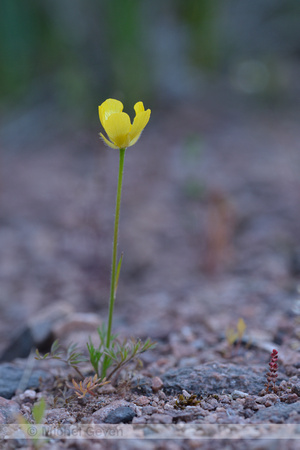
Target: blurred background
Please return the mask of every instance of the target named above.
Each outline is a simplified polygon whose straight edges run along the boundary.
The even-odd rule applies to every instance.
[[[98,105],[109,97],[120,99],[129,113],[139,99],[152,111],[152,116],[140,142],[127,154],[120,244],[125,253],[119,290],[121,299],[117,311],[116,326],[125,327],[134,323],[136,332],[154,335],[184,321],[202,322],[208,307],[222,309],[218,303],[225,291],[223,325],[211,322],[210,329],[226,328],[229,308],[234,321],[242,316],[249,321],[266,317],[258,300],[273,293],[274,283],[300,274],[299,206],[300,0],[0,0],[0,283],[1,337],[4,344],[7,333],[45,306],[66,302],[73,305],[76,311],[96,311],[106,315],[109,284],[111,240],[118,156],[99,141]],[[261,280],[257,285],[248,280],[257,275],[270,279],[270,285]],[[215,282],[209,276],[223,276],[218,296]],[[248,295],[259,303],[248,309]],[[242,298],[241,308],[232,307]],[[154,312],[154,322],[145,319]],[[243,290],[248,282],[252,292]],[[269,328],[275,327],[270,318]]]
[[[247,96],[253,96],[259,101],[293,99],[299,93],[300,7],[298,0],[246,0],[242,2],[215,0],[166,0],[162,2],[146,0],[73,0],[29,0],[25,2],[18,0],[1,0],[0,22],[0,99],[2,121],[9,111],[22,108],[29,111],[39,104],[44,106],[43,113],[51,115],[51,106],[87,123],[96,123],[94,111],[95,105],[108,96],[118,97],[130,106],[138,97],[164,107],[174,101],[188,101],[200,97],[209,86],[216,85]]]

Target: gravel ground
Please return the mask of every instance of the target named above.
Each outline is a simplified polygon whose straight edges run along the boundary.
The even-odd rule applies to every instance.
[[[0,423],[11,423],[10,414],[18,409],[32,423],[32,406],[42,395],[47,401],[46,424],[136,424],[142,427],[192,425],[261,425],[255,439],[235,439],[227,440],[159,439],[157,428],[151,440],[87,440],[79,443],[69,439],[50,442],[44,448],[143,448],[147,449],[212,448],[296,448],[296,440],[274,438],[283,425],[299,424],[300,314],[300,184],[299,111],[292,111],[197,108],[191,105],[155,113],[140,142],[126,153],[119,249],[125,253],[115,309],[114,327],[121,337],[150,337],[157,342],[156,348],[142,355],[142,364],[133,364],[121,372],[113,386],[106,387],[94,397],[74,398],[71,389],[64,391],[65,380],[77,376],[57,363],[37,362],[31,370],[44,372],[38,381],[23,383],[22,392],[18,392],[9,373],[15,373],[18,388],[32,347],[46,350],[56,336],[65,344],[75,340],[83,349],[89,335],[95,338],[96,328],[106,319],[108,298],[113,216],[118,158],[116,152],[106,148],[97,139],[97,130],[78,132],[49,139],[39,136],[30,139],[17,133],[9,140],[3,130],[0,175],[0,311],[0,342],[3,389],[0,393]],[[270,355],[274,347],[279,353],[277,391],[264,392]],[[241,317],[247,329],[234,345],[231,341]],[[277,427],[270,438],[264,437],[264,430],[271,425]],[[27,447],[21,438],[14,446]]]

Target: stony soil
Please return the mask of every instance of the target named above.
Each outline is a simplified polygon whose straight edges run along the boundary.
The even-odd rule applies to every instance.
[[[9,135],[9,129],[3,129],[0,175],[0,311],[0,349],[2,353],[0,396],[0,423],[12,423],[13,412],[19,411],[32,422],[32,405],[42,396],[47,400],[46,424],[102,423],[163,424],[297,424],[300,420],[299,398],[300,342],[300,144],[299,111],[225,109],[206,107],[181,106],[170,111],[156,112],[138,145],[129,150],[126,156],[119,250],[125,252],[115,311],[114,327],[121,337],[150,337],[157,342],[156,348],[142,355],[142,365],[136,363],[121,372],[113,386],[105,386],[95,397],[75,398],[71,389],[64,389],[66,379],[77,376],[56,362],[35,362],[31,375],[25,382],[22,377],[31,347],[45,350],[56,336],[65,344],[76,340],[83,349],[89,335],[96,339],[96,327],[106,319],[113,217],[118,155],[98,142],[97,129],[52,137],[49,131],[43,136]],[[157,440],[154,435],[152,440],[60,441],[45,444],[45,448],[144,448],[148,449],[225,448],[223,440]],[[296,440],[259,440],[262,435],[253,440],[232,440],[229,448],[296,448]],[[277,391],[264,392],[270,354],[274,347],[280,352]],[[245,321],[247,329],[234,345],[229,340],[240,318]],[[6,448],[26,447],[26,440],[5,442]]]

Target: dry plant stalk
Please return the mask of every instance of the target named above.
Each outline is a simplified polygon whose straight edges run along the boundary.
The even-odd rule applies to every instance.
[[[86,394],[91,394],[92,396],[96,396],[96,395],[93,391],[97,388],[98,388],[110,382],[103,379],[102,381],[95,373],[94,377],[87,377],[82,381],[79,382],[79,385],[73,378],[72,381],[72,385],[68,384],[67,384],[69,388],[74,389],[76,394],[79,398],[84,398]]]

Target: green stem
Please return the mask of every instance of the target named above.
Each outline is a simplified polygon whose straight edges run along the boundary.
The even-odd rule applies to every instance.
[[[120,212],[121,196],[122,188],[123,172],[125,152],[126,148],[122,148],[120,151],[119,167],[118,182],[115,214],[114,231],[113,243],[112,262],[111,279],[110,290],[109,313],[107,328],[106,347],[109,348],[111,341],[111,335],[113,312],[114,308],[115,296],[116,271],[117,263],[117,250],[118,238],[119,222]],[[102,368],[102,377],[103,379],[106,375],[108,361],[108,357],[109,356],[105,355]]]

